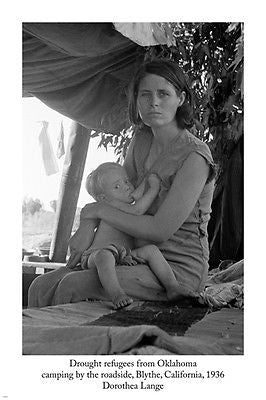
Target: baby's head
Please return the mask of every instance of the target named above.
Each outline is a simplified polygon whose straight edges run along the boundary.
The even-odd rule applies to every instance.
[[[118,200],[127,203],[131,203],[133,200],[132,195],[131,195],[134,189],[133,185],[130,182],[126,173],[125,169],[120,165],[116,163],[112,162],[108,162],[100,165],[93,171],[89,174],[86,180],[86,188],[88,192],[95,200],[100,201]]]

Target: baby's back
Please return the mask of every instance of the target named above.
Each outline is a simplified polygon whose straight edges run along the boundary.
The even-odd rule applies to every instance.
[[[105,247],[111,244],[118,245],[128,248],[133,249],[134,247],[134,239],[128,235],[114,228],[103,221],[101,221],[98,228],[96,233],[92,244],[90,248],[100,248]]]

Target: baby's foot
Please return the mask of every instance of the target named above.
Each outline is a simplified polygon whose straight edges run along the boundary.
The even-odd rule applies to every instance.
[[[197,294],[190,289],[188,289],[177,283],[166,289],[166,293],[167,297],[170,301],[174,301],[185,297],[190,297],[197,298],[198,296]]]
[[[133,302],[133,299],[128,296],[124,293],[125,294],[120,294],[112,299],[114,305],[114,309],[119,309],[127,306]]]

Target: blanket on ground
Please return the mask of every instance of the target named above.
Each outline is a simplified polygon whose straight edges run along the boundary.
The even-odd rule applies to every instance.
[[[229,266],[225,269],[213,272],[209,279],[205,291],[212,289],[212,309],[223,307],[220,311],[211,312],[200,321],[192,325],[183,336],[170,335],[158,326],[145,324],[130,326],[97,326],[97,322],[102,316],[120,312],[113,310],[111,303],[98,301],[74,303],[37,309],[34,308],[23,310],[23,354],[54,355],[62,354],[66,355],[141,354],[172,354],[195,355],[206,354],[210,355],[227,354],[243,354],[243,311],[239,308],[224,308],[225,304],[230,304],[240,296],[232,289],[229,297],[230,290],[216,290],[219,285],[243,285],[243,261]],[[145,306],[145,302],[133,302],[129,307],[134,308],[141,305]],[[235,299],[232,294],[236,294]]]
[[[24,325],[23,334],[23,354],[54,355],[93,355],[138,354],[146,354],[145,348],[149,347],[148,354],[169,354],[194,355],[242,354],[242,346],[229,338],[222,337],[212,341],[201,338],[176,336],[171,336],[156,326],[141,325],[129,327],[80,326],[59,326],[55,327],[47,326],[30,326]]]

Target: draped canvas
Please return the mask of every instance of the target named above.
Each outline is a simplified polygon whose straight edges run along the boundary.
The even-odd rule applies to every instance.
[[[129,126],[127,118],[126,105],[127,105],[126,90],[128,84],[137,65],[143,60],[144,52],[143,48],[117,32],[112,23],[23,23],[23,96],[36,96],[51,108],[89,128],[107,132],[118,132]]]

